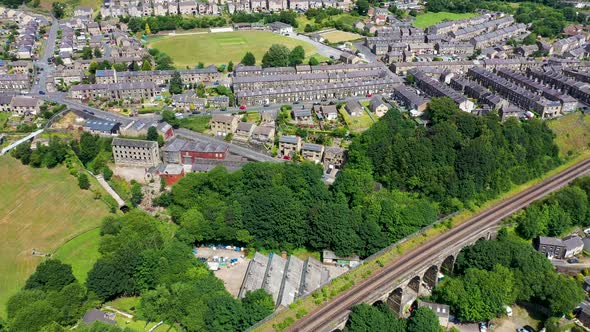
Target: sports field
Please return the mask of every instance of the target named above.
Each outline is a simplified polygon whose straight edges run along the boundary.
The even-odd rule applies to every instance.
[[[176,68],[195,67],[200,61],[206,65],[213,64],[219,65],[226,64],[231,60],[236,64],[240,61],[246,52],[250,51],[255,55],[257,62],[260,62],[264,54],[272,44],[282,44],[291,49],[299,45],[303,46],[308,57],[317,52],[314,46],[303,41],[264,31],[240,31],[238,32],[210,33],[173,36],[161,36],[150,38],[148,47],[157,49],[168,54],[173,60]]]
[[[413,23],[414,26],[420,28],[426,28],[435,24],[445,21],[451,21],[465,19],[473,17],[477,15],[476,13],[460,13],[440,12],[435,13],[426,13],[417,15],[416,19]]]
[[[44,258],[31,255],[33,249],[45,253],[51,253],[70,239],[99,225],[103,217],[108,214],[108,208],[101,200],[95,200],[92,192],[79,190],[75,177],[70,175],[64,166],[53,169],[37,169],[22,165],[19,161],[9,156],[1,156],[0,161],[0,304],[0,316],[6,318],[6,301],[23,286],[27,278]]]

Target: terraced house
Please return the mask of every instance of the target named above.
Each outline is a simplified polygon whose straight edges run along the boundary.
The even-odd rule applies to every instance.
[[[92,98],[130,99],[152,99],[161,94],[156,84],[148,82],[137,82],[135,83],[98,84],[81,84],[73,86],[70,90],[70,97],[74,99],[88,100]]]

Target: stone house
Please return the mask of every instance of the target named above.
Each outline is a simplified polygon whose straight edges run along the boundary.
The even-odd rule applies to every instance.
[[[312,121],[312,117],[311,112],[309,109],[301,109],[297,110],[293,110],[293,116],[296,121],[301,122],[307,122]]]
[[[238,124],[238,118],[233,116],[227,115],[214,114],[210,122],[211,132],[216,136],[220,136],[224,137],[231,133],[233,133],[236,131]]]
[[[356,100],[351,100],[346,103],[345,108],[346,112],[352,117],[359,117],[363,115],[364,111],[364,109],[360,102]]]
[[[302,157],[306,160],[313,161],[311,162],[319,163],[321,162],[324,151],[324,146],[319,144],[307,143],[303,143],[301,151]]]
[[[41,106],[43,102],[35,97],[23,96],[14,96],[10,103],[10,108],[14,114],[23,115],[31,114],[34,115],[38,114]]]
[[[321,113],[325,121],[334,121],[338,119],[338,113],[336,105],[322,105],[321,108]]]
[[[343,166],[346,161],[346,150],[336,147],[327,147],[324,152],[323,160],[324,170],[330,170],[339,169]]]
[[[112,142],[112,148],[114,160],[116,165],[147,167],[153,167],[160,164],[160,156],[158,143],[154,141],[115,138]]]
[[[377,117],[382,117],[389,110],[390,106],[384,102],[383,103],[383,99],[378,95],[376,95],[372,97],[370,101],[369,108],[372,112],[376,114]]]
[[[253,132],[256,126],[252,123],[244,122],[240,122],[237,126],[236,131],[234,137],[234,139],[244,141],[248,141],[252,135]]]
[[[572,257],[582,252],[583,250],[584,244],[580,237],[576,235],[571,235],[562,239],[550,237],[539,237],[538,242],[537,250],[542,253],[546,255],[548,258],[563,259]]]
[[[262,125],[263,126],[258,126],[253,130],[252,135],[252,140],[261,143],[273,143],[275,134],[275,130],[274,126]]]
[[[297,136],[292,136],[284,135],[279,138],[279,155],[288,157],[292,157],[301,151],[301,138]]]

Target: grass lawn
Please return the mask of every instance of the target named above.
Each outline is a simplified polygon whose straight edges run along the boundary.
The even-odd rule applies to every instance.
[[[358,117],[352,117],[345,111],[344,106],[340,108],[339,112],[343,118],[350,130],[354,132],[360,132],[367,129],[373,125],[373,121],[369,115],[365,112],[362,116]]]
[[[150,38],[148,46],[151,48],[155,48],[167,54],[173,59],[174,63],[178,68],[193,67],[201,62],[207,65],[212,64],[220,65],[228,63],[230,60],[237,64],[242,58],[246,52],[251,51],[255,56],[257,61],[260,62],[264,54],[272,44],[282,44],[292,49],[296,46],[300,45],[304,47],[306,54],[311,54],[316,53],[315,47],[305,42],[269,32],[261,31],[241,31],[237,32],[214,33],[174,36],[163,36]]]
[[[66,168],[61,166],[54,169],[36,169],[23,165],[17,160],[9,156],[2,156],[0,160],[0,247],[0,315],[5,318],[5,306],[7,299],[18,291],[43,258],[31,256],[32,249],[47,253],[51,253],[75,236],[97,227],[108,213],[108,208],[101,200],[95,200],[93,192],[80,190],[74,177],[69,174]]]
[[[584,152],[588,152],[590,149],[590,115],[585,115],[579,112],[576,112],[557,119],[551,120],[548,121],[548,125],[556,135],[555,141],[559,148],[560,152],[560,156],[565,158],[578,155]]]
[[[445,21],[449,21],[465,19],[473,17],[477,15],[476,13],[460,13],[440,12],[435,13],[429,13],[419,14],[413,24],[415,27],[422,28],[426,28],[435,24]]]
[[[180,121],[180,127],[188,129],[201,133],[205,132],[208,128],[209,124],[210,119],[211,121],[211,116],[192,116],[194,117],[189,117],[185,118]]]
[[[99,250],[100,236],[100,229],[96,228],[80,235],[72,239],[56,250],[53,257],[58,259],[65,263],[72,265],[73,272],[75,276],[79,281],[84,282],[86,281],[87,274],[100,256]]]
[[[347,41],[349,41],[356,40],[364,37],[360,35],[353,33],[342,31],[332,31],[325,33],[321,34],[322,37],[327,40],[331,43],[339,43]]]

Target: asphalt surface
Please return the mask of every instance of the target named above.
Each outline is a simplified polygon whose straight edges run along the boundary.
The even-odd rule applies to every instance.
[[[304,41],[313,45],[317,49],[317,53],[323,56],[328,57],[333,57],[334,59],[338,59],[342,53],[342,51],[327,45],[317,42],[302,34],[292,33],[288,37],[299,40]]]
[[[40,60],[34,62],[34,65],[41,70],[37,72],[36,80],[34,84],[31,89],[31,93],[37,94],[41,91],[45,91],[48,75],[53,72],[55,68],[53,65],[49,65],[47,61],[54,54],[56,38],[57,38],[58,25],[58,21],[53,17],[51,27],[50,27],[44,50],[44,52],[39,59]]]
[[[212,137],[204,134],[199,133],[186,129],[179,128],[181,129],[175,129],[175,133],[177,136],[181,136],[198,141],[209,143],[223,143],[228,145],[230,152],[244,157],[250,160],[256,161],[267,162],[280,162],[283,160],[252,150],[230,143]]]
[[[424,244],[410,251],[389,263],[386,267],[360,282],[350,289],[307,315],[289,327],[286,331],[324,331],[333,329],[333,322],[349,311],[353,305],[361,303],[372,294],[380,289],[391,285],[401,277],[408,275],[429,263],[429,258],[435,256],[449,246],[461,241],[479,231],[491,228],[496,225],[504,218],[516,212],[529,204],[566,185],[573,180],[590,172],[590,159],[588,159],[504,201],[466,221],[453,229],[430,240]]]

